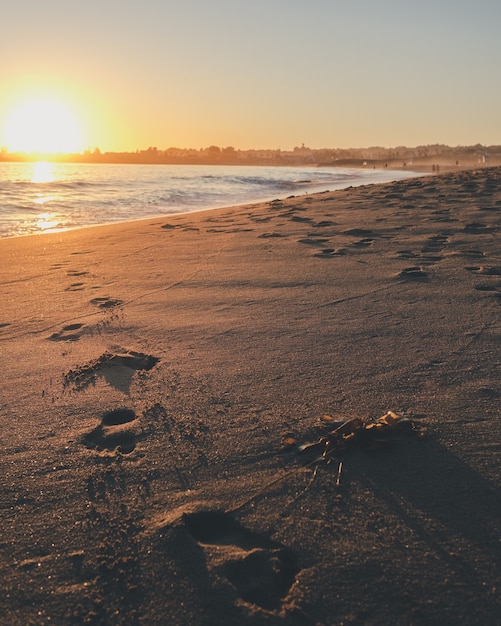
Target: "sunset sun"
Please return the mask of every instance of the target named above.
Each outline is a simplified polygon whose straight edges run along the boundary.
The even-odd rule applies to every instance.
[[[81,150],[83,141],[80,123],[69,107],[57,100],[46,97],[37,97],[22,102],[12,109],[6,120],[5,135],[8,149],[13,152],[54,154],[76,152]]]

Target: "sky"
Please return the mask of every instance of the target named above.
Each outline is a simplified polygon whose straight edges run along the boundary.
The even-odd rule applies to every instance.
[[[489,0],[231,0],[5,0],[0,23],[0,147],[13,148],[22,126],[30,137],[42,132],[75,137],[72,144],[82,150],[127,151],[157,147],[203,148],[212,145],[242,149],[289,149],[304,144],[312,149],[439,144],[452,145],[501,145],[501,79],[501,1]],[[28,105],[45,99],[53,102],[53,114],[45,114]]]

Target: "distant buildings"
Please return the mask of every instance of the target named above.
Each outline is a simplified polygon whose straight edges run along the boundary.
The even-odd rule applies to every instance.
[[[383,168],[409,167],[415,169],[432,170],[432,166],[449,167],[472,167],[482,165],[501,165],[501,146],[484,146],[480,145],[451,147],[439,144],[413,147],[398,146],[393,148],[375,147],[346,149],[342,148],[322,149],[310,149],[303,144],[289,151],[278,149],[242,150],[229,146],[224,148],[214,145],[201,149],[171,147],[164,149],[153,147],[132,152],[102,152],[98,148],[77,154],[32,154],[28,155],[10,153],[5,149],[0,150],[0,161],[48,160],[66,162],[91,163],[176,164],[265,165],[304,165]]]

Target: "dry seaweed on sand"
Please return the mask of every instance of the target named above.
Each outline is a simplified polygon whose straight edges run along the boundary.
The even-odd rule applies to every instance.
[[[300,456],[311,462],[329,461],[338,454],[354,446],[359,446],[369,450],[388,446],[394,443],[405,435],[414,435],[420,437],[425,435],[425,429],[417,425],[411,420],[396,414],[392,411],[389,411],[377,419],[364,420],[358,417],[351,418],[340,422],[327,414],[320,418],[325,430],[324,434],[316,441],[299,445],[294,439],[289,437],[284,440],[282,449],[295,449]]]
[[[299,444],[295,437],[289,435],[284,438],[278,451],[295,451],[303,462],[300,468],[296,467],[266,484],[259,491],[227,512],[234,512],[242,508],[259,496],[263,494],[271,487],[305,468],[315,467],[312,477],[305,491],[310,487],[317,474],[320,463],[330,463],[337,459],[336,487],[340,488],[344,462],[340,457],[350,449],[358,447],[369,450],[373,450],[390,446],[405,436],[424,437],[427,430],[408,418],[400,416],[392,411],[389,411],[377,419],[364,419],[356,417],[340,421],[328,415],[323,415],[320,419],[324,433],[319,439],[311,443]]]

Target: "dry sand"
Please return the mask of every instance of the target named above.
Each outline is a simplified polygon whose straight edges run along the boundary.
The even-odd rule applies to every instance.
[[[499,350],[501,333],[501,169],[489,168],[175,217],[0,241],[1,451],[0,620],[2,624],[286,625],[501,624],[501,490]],[[302,467],[295,450],[279,451],[285,436],[307,443],[320,437],[319,416],[377,418],[390,409],[429,429],[425,439],[403,437],[390,447],[358,448],[333,456],[333,463]],[[339,460],[343,461],[340,486],[336,487]]]

